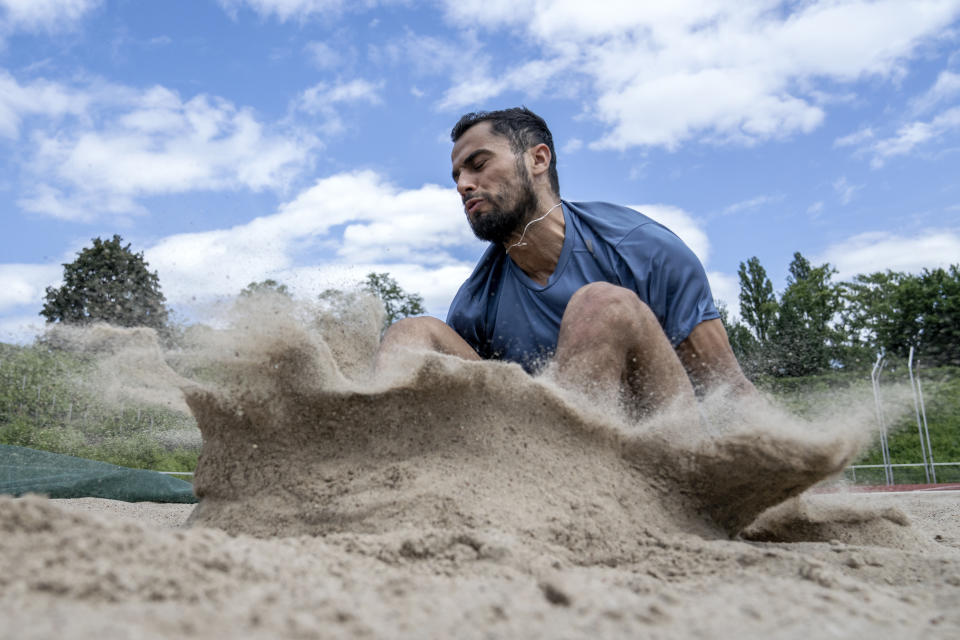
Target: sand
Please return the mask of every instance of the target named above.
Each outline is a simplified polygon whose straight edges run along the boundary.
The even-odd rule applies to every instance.
[[[376,343],[376,322],[350,322],[279,301],[242,308],[227,329],[207,332],[192,348],[171,355],[141,346],[133,358],[142,375],[116,363],[124,350],[110,351],[111,366],[143,388],[133,390],[143,398],[176,381],[203,434],[203,451],[195,482],[198,506],[134,504],[97,500],[0,499],[0,637],[271,637],[509,638],[516,637],[891,637],[954,638],[960,636],[960,503],[957,492],[913,494],[818,494],[808,490],[847,465],[869,436],[869,402],[850,401],[828,421],[802,422],[765,403],[741,403],[721,394],[703,400],[703,421],[691,421],[669,412],[637,424],[616,409],[559,389],[547,376],[532,379],[514,365],[411,353],[392,370],[374,377],[369,366]]]

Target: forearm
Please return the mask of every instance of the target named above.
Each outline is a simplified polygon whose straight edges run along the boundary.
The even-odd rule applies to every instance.
[[[758,393],[754,386],[744,375],[741,368],[734,355],[722,323],[719,319],[705,321],[698,325],[684,341],[677,346],[676,351],[698,393],[705,393],[720,387],[727,387],[736,393],[752,395]]]

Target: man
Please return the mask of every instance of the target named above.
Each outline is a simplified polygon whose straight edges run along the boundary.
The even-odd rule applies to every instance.
[[[381,345],[380,360],[399,348],[427,349],[468,359],[493,358],[518,362],[532,374],[550,362],[560,383],[578,389],[617,395],[638,416],[677,401],[693,403],[695,391],[726,385],[737,391],[753,393],[732,352],[701,264],[689,249],[669,230],[634,210],[603,203],[573,203],[560,200],[554,143],[544,120],[524,107],[497,111],[465,114],[453,128],[452,175],[464,205],[465,214],[476,236],[492,243],[450,306],[447,323],[428,317],[401,320],[390,327]]]

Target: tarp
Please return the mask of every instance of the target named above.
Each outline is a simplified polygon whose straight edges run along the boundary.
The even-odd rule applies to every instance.
[[[130,502],[150,501],[154,502],[187,503],[197,502],[190,483],[168,475],[152,471],[128,468],[97,461],[10,445],[0,445],[0,494],[19,496],[29,493],[44,494],[51,498],[99,497]]]

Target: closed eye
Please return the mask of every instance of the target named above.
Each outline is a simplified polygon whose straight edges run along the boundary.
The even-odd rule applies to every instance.
[[[469,167],[475,171],[481,169],[486,162],[491,152],[486,149],[478,149],[469,155],[463,162],[463,166]],[[459,169],[455,169],[451,174],[454,182],[457,183],[461,173]]]

